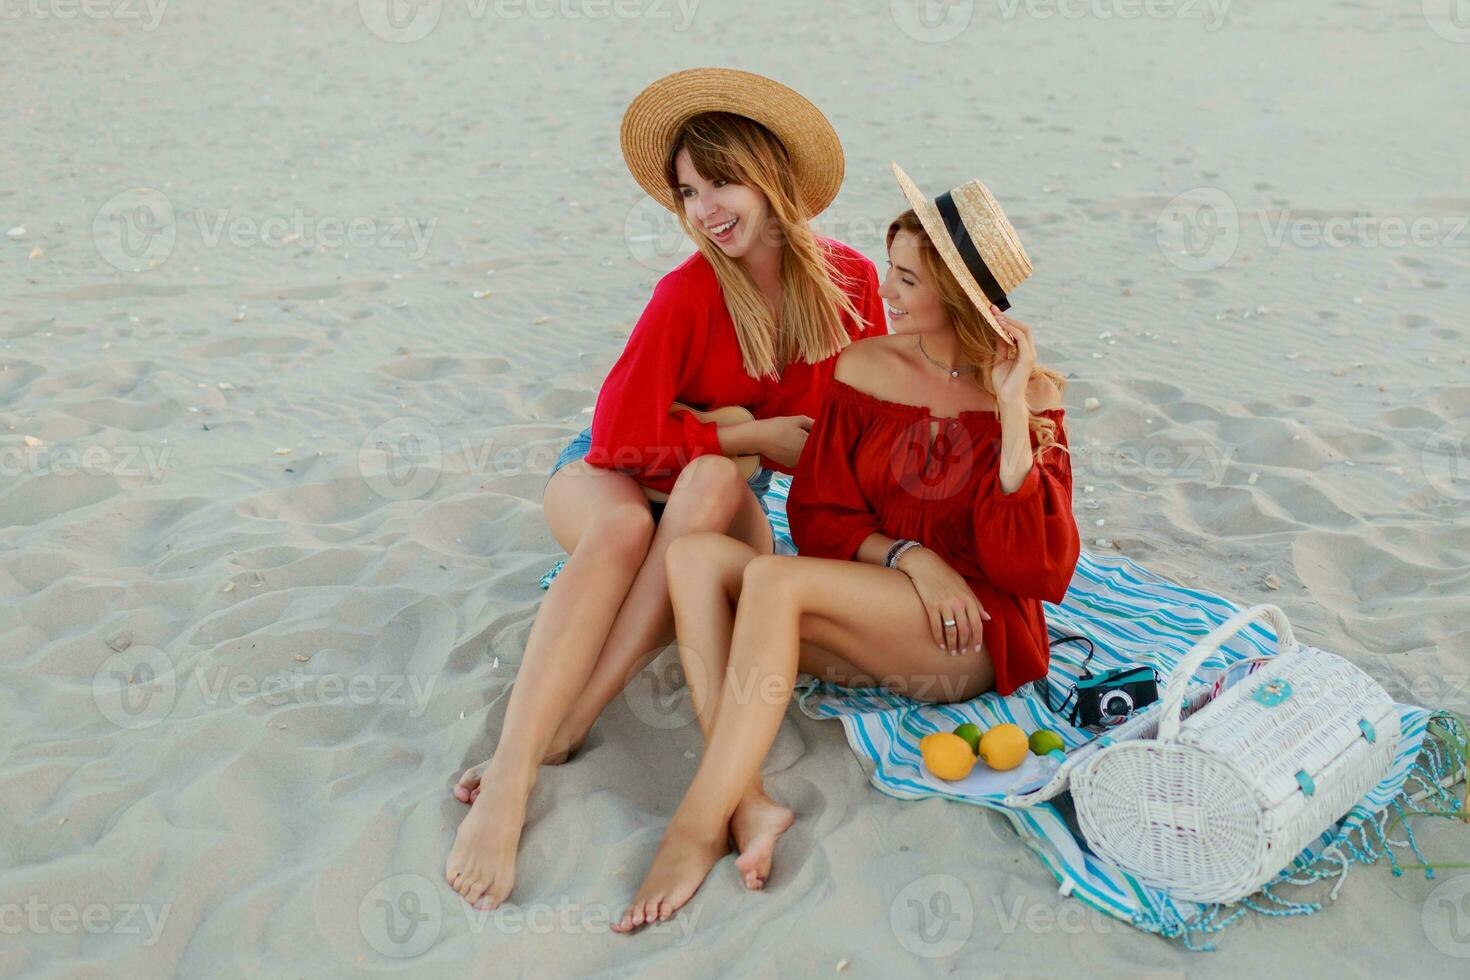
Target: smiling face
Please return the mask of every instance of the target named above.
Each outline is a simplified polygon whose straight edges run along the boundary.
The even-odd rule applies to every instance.
[[[932,333],[952,329],[951,318],[937,289],[927,278],[928,273],[922,258],[920,239],[912,232],[901,229],[893,236],[889,249],[889,268],[878,292],[886,303],[889,322],[893,333],[914,334]]]
[[[678,184],[677,191],[689,222],[696,232],[704,235],[732,259],[739,259],[748,255],[753,249],[776,245],[767,229],[770,218],[768,200],[757,188],[720,178],[708,180],[697,171],[687,149],[681,149],[675,157],[675,168]]]

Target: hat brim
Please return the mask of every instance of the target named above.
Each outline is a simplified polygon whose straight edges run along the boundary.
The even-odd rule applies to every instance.
[[[652,83],[635,97],[624,114],[620,131],[622,154],[633,177],[649,195],[673,212],[678,208],[664,177],[667,155],[680,128],[690,117],[707,112],[729,112],[750,118],[766,127],[782,142],[792,162],[794,181],[810,219],[826,209],[839,192],[846,168],[840,140],[827,118],[814,104],[787,86],[757,74],[726,68],[698,68],[677,72]]]
[[[977,283],[953,242],[938,209],[933,200],[922,192],[897,163],[891,161],[891,166],[899,186],[946,265],[979,311],[982,317],[1007,344],[1015,345],[1015,339],[998,321],[991,311],[992,302]]]

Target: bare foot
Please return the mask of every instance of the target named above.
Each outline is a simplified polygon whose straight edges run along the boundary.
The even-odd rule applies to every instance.
[[[541,761],[541,765],[560,765],[564,763],[581,749],[587,736],[587,731],[580,731],[570,735],[565,735],[559,730],[554,736],[546,754]]]
[[[481,797],[479,790],[484,784],[480,784],[477,776],[476,799],[461,824],[445,867],[446,882],[472,906],[494,910],[508,897],[514,885],[516,855],[525,817],[525,795],[510,791],[502,791],[490,780],[490,792]],[[463,782],[456,789],[456,796],[463,787]]]
[[[489,760],[465,771],[452,791],[454,796],[464,803],[473,804],[479,796],[481,779],[483,772],[489,764]],[[585,733],[577,740],[569,744],[560,744],[555,741],[542,761],[541,765],[561,765],[580,750],[585,740]]]
[[[730,830],[740,854],[735,863],[747,888],[753,890],[761,890],[769,877],[776,841],[794,822],[794,813],[764,794],[750,794],[743,798],[734,813],[730,822]]]
[[[727,836],[722,832],[715,841],[679,831],[670,823],[650,869],[624,916],[612,926],[613,932],[630,933],[644,925],[665,921],[690,900],[711,869],[729,850]]]
[[[489,764],[489,760],[465,771],[452,791],[454,796],[463,803],[472,804],[478,796],[482,774]]]

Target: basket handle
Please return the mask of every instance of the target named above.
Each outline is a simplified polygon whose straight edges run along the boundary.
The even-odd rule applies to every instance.
[[[1189,683],[1204,660],[1215,653],[1224,642],[1258,619],[1269,619],[1277,635],[1278,655],[1288,652],[1297,646],[1288,618],[1280,608],[1269,604],[1262,604],[1245,609],[1231,617],[1198,642],[1175,667],[1168,680],[1161,701],[1161,717],[1158,737],[1159,741],[1172,741],[1177,737],[1181,723],[1181,709]]]

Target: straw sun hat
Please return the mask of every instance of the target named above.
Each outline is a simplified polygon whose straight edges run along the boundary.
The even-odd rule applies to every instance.
[[[1032,265],[1013,227],[988,189],[978,180],[971,180],[934,199],[926,197],[895,161],[891,166],[901,189],[945,263],[985,319],[1008,344],[1016,343],[989,310],[992,303],[1004,311],[1010,306],[1006,295],[1031,275]]]
[[[795,184],[811,218],[825,209],[837,194],[844,176],[844,156],[838,136],[826,117],[807,99],[786,86],[757,74],[725,68],[695,68],[674,73],[650,84],[631,102],[622,120],[620,139],[623,156],[635,179],[649,195],[670,210],[675,210],[664,175],[667,155],[681,126],[694,115],[717,111],[733,113],[755,120],[771,131],[785,147],[793,165]]]

